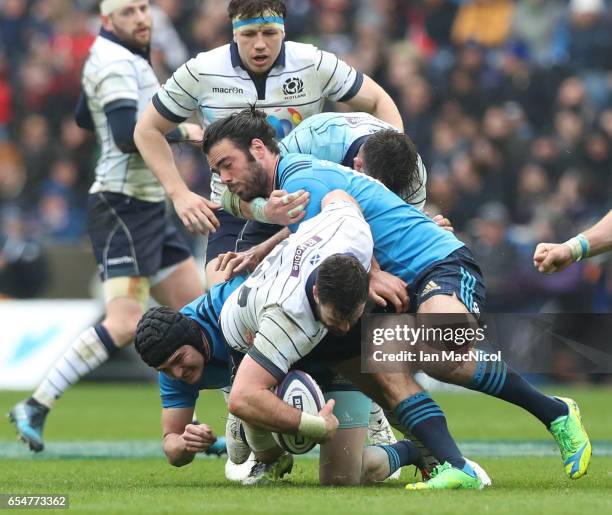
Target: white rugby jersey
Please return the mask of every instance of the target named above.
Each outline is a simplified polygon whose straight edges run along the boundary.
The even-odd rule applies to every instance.
[[[145,163],[139,153],[123,153],[116,145],[104,109],[109,104],[118,102],[137,107],[139,116],[144,110],[159,87],[159,83],[150,64],[143,56],[132,53],[129,49],[101,35],[95,39],[83,69],[82,78],[82,85],[95,126],[96,134],[101,147],[100,155],[96,168],[96,179],[90,190],[91,194],[102,191],[122,193],[145,201],[156,202],[165,200],[165,194],[161,185]]]
[[[353,254],[369,271],[373,252],[373,241],[369,226],[365,221],[358,207],[351,202],[335,202],[326,206],[318,215],[307,221],[301,223],[296,233],[280,243],[243,284],[224,303],[220,316],[222,332],[228,344],[236,351],[247,353],[274,376],[281,380],[293,364],[311,351],[327,333],[325,326],[316,319],[311,306],[312,299],[311,292],[316,276],[313,272],[327,256],[338,253]]]
[[[153,98],[153,103],[162,116],[177,123],[182,122],[197,110],[200,114],[205,127],[217,120],[253,105],[267,113],[269,121],[276,130],[278,139],[283,138],[304,119],[322,111],[325,101],[347,101],[356,95],[363,82],[363,75],[331,53],[320,50],[311,45],[288,41],[283,43],[279,57],[267,75],[260,79],[252,77],[242,63],[235,42],[200,54],[177,69]],[[213,175],[211,199],[218,201],[225,188],[217,175]]]

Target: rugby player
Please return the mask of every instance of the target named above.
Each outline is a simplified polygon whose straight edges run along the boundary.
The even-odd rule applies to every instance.
[[[319,159],[338,163],[366,174],[377,179],[408,203],[422,211],[426,198],[426,170],[414,144],[408,136],[389,124],[368,113],[352,112],[348,113],[321,113],[307,119],[278,143],[281,155],[296,153],[313,155]]]
[[[485,290],[480,271],[469,250],[452,233],[443,230],[422,213],[405,203],[375,179],[342,166],[301,154],[287,155],[281,159],[274,138],[274,130],[266,121],[265,114],[252,109],[247,109],[238,114],[214,123],[206,131],[203,148],[212,169],[216,170],[229,189],[245,200],[260,196],[266,198],[272,190],[285,189],[292,192],[302,188],[310,192],[311,200],[306,209],[306,221],[320,211],[320,199],[333,190],[344,190],[356,200],[372,230],[375,257],[381,268],[407,283],[411,309],[420,314],[448,313],[478,315],[484,303]],[[577,405],[573,400],[545,396],[505,364],[484,359],[465,362],[460,370],[424,370],[429,374],[499,398],[522,407],[539,419],[552,434],[560,449],[566,474],[573,479],[584,476],[590,461],[591,445],[581,420]],[[429,396],[417,390],[408,374],[373,374],[371,380],[351,376],[347,377],[385,408],[392,410],[401,425],[415,435],[442,464],[431,480],[406,486],[411,489],[432,488],[479,488],[479,481],[456,447],[447,429],[443,413]],[[242,390],[246,385],[268,385],[279,379],[248,355],[241,366],[230,400],[230,411],[244,419],[263,417],[267,414],[263,389],[258,403]],[[249,397],[249,406],[237,397],[242,394]],[[427,417],[418,417],[423,409],[430,413]],[[226,333],[229,345],[238,345]],[[296,231],[297,223],[289,228]],[[281,422],[289,423],[289,416]],[[230,309],[226,303],[224,313]]]
[[[310,154],[317,158],[348,166],[379,180],[408,203],[422,210],[426,199],[426,170],[416,149],[409,137],[368,113],[321,113],[312,116],[303,122],[279,143],[281,156],[293,153]],[[238,272],[242,270],[251,269],[258,264],[258,253],[249,249],[262,242],[260,232],[250,230],[253,222],[247,222],[237,244],[237,253],[226,253],[217,262],[217,269],[225,269],[224,279],[228,279],[234,269]],[[241,201],[237,195],[226,189],[221,199],[225,210],[235,216],[267,222],[265,213],[268,200],[259,197],[247,202]],[[388,298],[399,313],[406,308],[397,294],[398,289],[405,290],[405,283],[394,283],[396,291],[389,285],[393,284],[384,274],[372,274],[370,295],[379,306],[386,307]],[[300,220],[299,215],[305,206],[301,204],[288,212],[290,224]],[[440,226],[452,231],[451,223],[440,214],[432,219]]]
[[[234,216],[224,209],[218,210],[225,188],[216,174],[212,174],[211,201],[190,192],[179,173],[164,135],[197,112],[204,127],[252,104],[266,113],[280,140],[305,119],[323,110],[326,101],[338,101],[346,104],[354,110],[370,113],[399,130],[403,129],[401,115],[391,97],[370,78],[332,54],[310,45],[285,40],[284,22],[287,12],[284,0],[232,0],[228,7],[228,15],[233,27],[233,40],[230,44],[199,54],[179,68],[157,93],[138,121],[134,138],[143,158],[160,181],[173,202],[176,212],[187,228],[194,232],[211,233],[208,238],[206,275],[208,288],[224,279],[224,273],[217,270],[218,256],[229,251],[245,250],[251,241],[260,242],[276,233],[281,227],[251,221],[247,228],[243,219]],[[308,202],[308,195],[298,191],[273,196],[265,208],[267,220],[285,225],[300,220],[303,215],[299,208]],[[383,417],[377,416],[373,428],[381,438],[393,438],[392,432],[379,430],[386,425]],[[246,232],[245,246],[237,246]]]
[[[234,249],[245,222],[221,210],[214,214],[225,188],[217,175],[212,175],[211,202],[190,192],[179,174],[164,135],[197,111],[205,127],[252,104],[265,112],[279,139],[285,136],[303,120],[322,111],[326,101],[337,101],[345,103],[355,110],[368,112],[399,129],[403,128],[400,114],[394,102],[378,84],[334,55],[310,45],[285,40],[286,7],[284,0],[232,0],[227,8],[235,36],[230,44],[200,54],[180,67],[156,94],[138,122],[134,138],[143,157],[160,181],[173,202],[177,213],[188,229],[204,233],[210,232],[207,253],[207,277],[209,286],[223,280],[221,274],[215,272],[215,263],[210,263],[220,254]],[[256,229],[263,234],[260,241],[276,231],[269,225],[257,224]],[[295,198],[288,210],[307,201],[307,196]]]
[[[414,144],[407,135],[400,132],[391,125],[367,113],[321,113],[310,116],[278,143],[282,155],[296,153],[311,154],[315,157],[348,166],[378,179],[407,202],[422,210],[426,199],[426,170]],[[222,195],[221,202],[226,212],[238,217],[254,219],[265,223],[266,200],[257,198],[248,203],[240,201],[238,196],[227,190]],[[370,418],[368,438],[371,443],[392,443],[396,441],[392,430],[380,407],[373,402]],[[235,266],[239,270],[258,264],[247,260],[257,258],[255,253],[247,252],[239,257],[226,254],[217,261],[217,269],[224,268],[226,280]],[[244,251],[262,242],[260,233],[252,234],[253,222],[247,222],[236,246],[237,251]],[[386,287],[377,288],[375,282],[379,279],[376,275],[371,281],[371,297],[381,306],[386,307],[385,296],[394,299],[393,295]],[[439,215],[434,219],[440,224],[447,224],[448,220]],[[298,213],[305,207],[301,203],[290,215]],[[403,304],[396,304],[396,311],[404,310]],[[398,285],[399,290],[405,288],[404,283]]]
[[[362,172],[379,180],[408,203],[422,210],[426,199],[426,170],[414,144],[408,136],[389,124],[370,114],[361,112],[341,113],[328,112],[313,115],[304,121],[279,142],[281,156],[294,153],[310,154],[320,159],[340,164]],[[240,202],[226,189],[221,200],[224,209],[238,216],[243,216],[241,209],[236,209],[237,204],[246,210],[252,220],[255,214],[251,208],[253,201],[249,203]]]
[[[82,127],[95,131],[101,148],[101,156],[96,167],[96,179],[89,192],[88,205],[88,231],[102,281],[106,306],[106,316],[102,322],[85,330],[54,365],[31,397],[13,407],[9,414],[21,437],[35,453],[44,449],[43,430],[45,419],[57,399],[83,376],[100,366],[114,353],[131,343],[137,324],[151,295],[161,304],[178,308],[202,294],[201,281],[188,247],[167,215],[164,189],[144,163],[134,144],[133,135],[137,115],[142,112],[160,86],[149,62],[149,47],[151,39],[151,13],[148,0],[103,0],[100,4],[102,28],[91,49],[82,74],[83,97],[77,112],[77,123]],[[183,124],[165,136],[169,141],[200,140],[203,130],[196,124]]]
[[[138,326],[135,345],[143,360],[160,371],[159,378],[163,409],[162,420],[165,452],[171,465],[182,466],[192,461],[195,453],[205,451],[216,439],[209,426],[190,424],[195,403],[201,389],[228,387],[230,379],[230,368],[236,368],[235,357],[228,355],[219,323],[219,314],[225,301],[245,281],[241,299],[249,304],[254,298],[248,295],[250,284],[275,273],[272,261],[281,254],[298,256],[289,266],[290,281],[300,285],[304,275],[295,268],[320,269],[320,275],[312,281],[312,301],[331,326],[336,324],[337,309],[349,309],[356,318],[360,315],[367,292],[367,275],[361,263],[369,266],[372,249],[372,241],[369,228],[354,205],[347,206],[330,203],[320,214],[277,248],[276,253],[249,278],[239,276],[226,283],[214,286],[209,292],[182,309],[180,313],[165,307],[153,308],[146,313]],[[369,412],[369,400],[340,378],[336,378],[318,365],[315,375],[321,384],[329,403],[319,413],[327,421],[328,433],[319,435],[317,440],[323,442],[337,432],[332,441],[321,446],[320,476],[322,484],[360,484],[383,480],[401,466],[409,464],[420,464],[420,451],[409,442],[363,447]],[[242,426],[250,447],[244,444],[233,418],[227,429],[228,454],[234,464],[246,461],[252,447],[261,463],[256,463],[243,483],[250,484],[264,479],[277,479],[291,470],[292,457],[281,451],[265,432],[263,439],[247,426]],[[292,299],[294,307],[299,307],[303,294],[288,283],[285,293]],[[326,331],[314,321],[307,330],[313,332],[312,344]],[[338,303],[323,302],[330,290],[344,302]],[[297,367],[310,371],[315,364],[297,360]],[[298,259],[308,251],[309,264]],[[339,420],[331,413],[335,403]],[[301,313],[292,313],[302,321],[306,320]],[[312,236],[312,226],[317,227],[317,236]],[[353,250],[357,255],[340,253]],[[235,334],[235,328],[229,328],[230,333]],[[355,288],[356,282],[361,284],[361,288]]]

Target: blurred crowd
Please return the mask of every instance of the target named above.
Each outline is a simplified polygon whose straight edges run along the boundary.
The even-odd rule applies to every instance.
[[[416,143],[428,170],[428,211],[446,214],[462,238],[471,244],[487,280],[489,311],[609,311],[612,294],[612,266],[607,259],[586,261],[550,278],[538,275],[531,264],[532,249],[539,241],[564,241],[603,215],[612,205],[612,0],[288,0],[287,38],[330,50],[377,80],[396,101],[403,116],[406,131]],[[0,291],[5,291],[4,282],[11,259],[41,258],[45,246],[81,241],[85,238],[84,205],[98,155],[94,138],[74,125],[73,114],[80,88],[80,71],[99,26],[96,0],[0,0]],[[231,36],[224,0],[155,0],[152,61],[161,82],[177,67],[196,53],[227,43]],[[206,194],[209,171],[196,150],[178,148],[178,164],[192,188]]]

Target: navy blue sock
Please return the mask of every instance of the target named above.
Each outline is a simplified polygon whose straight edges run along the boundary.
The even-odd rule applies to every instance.
[[[418,465],[421,458],[421,453],[415,444],[407,440],[403,440],[391,445],[377,445],[387,453],[389,461],[390,471],[389,475],[391,475],[401,467],[408,465]]]
[[[109,355],[110,356],[121,349],[117,346],[107,330],[102,324],[98,324],[93,327],[100,340],[106,349]]]
[[[402,401],[394,410],[394,414],[404,430],[414,435],[432,454],[440,463],[448,462],[456,468],[464,469],[466,462],[449,432],[444,414],[438,404],[431,398],[427,392],[421,392]]]
[[[477,364],[475,372],[468,388],[496,397],[521,407],[536,417],[548,428],[555,419],[568,414],[568,410],[566,404],[537,390],[520,375],[508,367],[505,362],[487,361],[480,360]]]

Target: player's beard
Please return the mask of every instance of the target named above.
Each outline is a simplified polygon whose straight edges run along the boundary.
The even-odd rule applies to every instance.
[[[151,25],[141,25],[131,32],[124,30],[117,25],[113,23],[113,32],[118,38],[130,47],[138,49],[146,49],[151,44]],[[137,30],[148,29],[148,35],[140,37],[137,33]]]
[[[240,192],[236,192],[243,201],[248,202],[258,197],[266,198],[269,196],[268,185],[268,176],[266,170],[261,164],[254,160],[249,160],[247,167],[247,172],[245,175],[244,186],[242,187]]]

